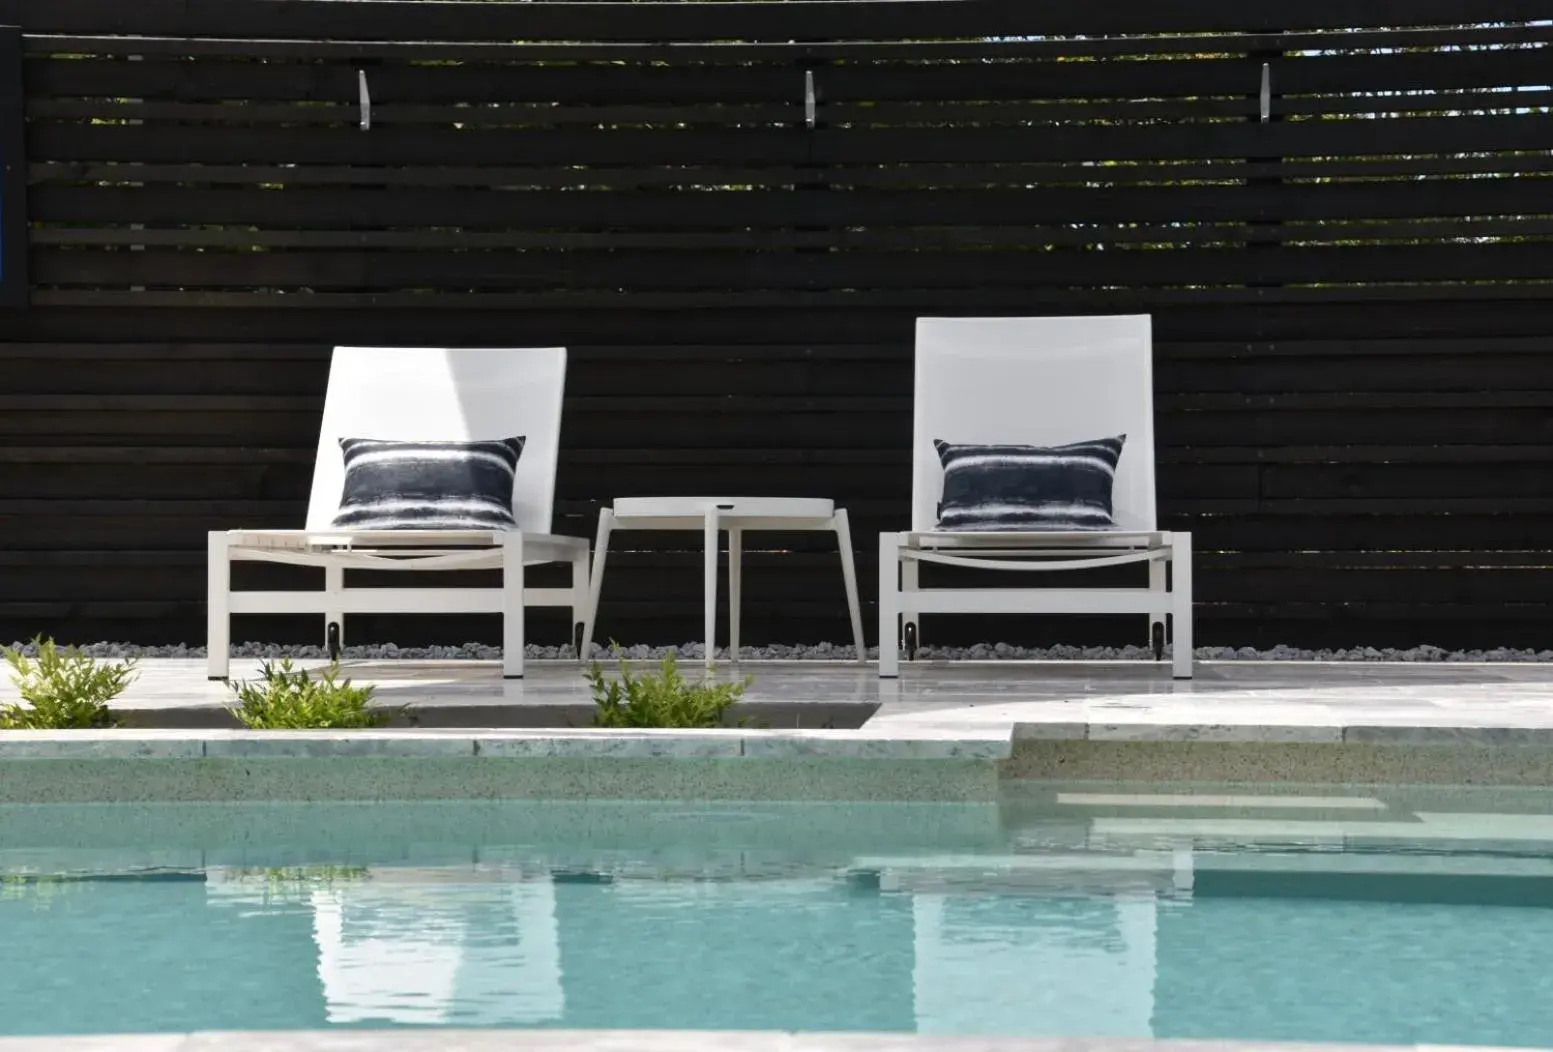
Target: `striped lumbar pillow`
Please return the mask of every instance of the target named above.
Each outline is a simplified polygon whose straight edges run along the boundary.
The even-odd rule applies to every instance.
[[[345,475],[339,511],[332,522],[335,528],[359,530],[509,530],[518,528],[513,513],[514,477],[525,440],[524,436],[500,440],[463,442],[445,441],[404,442],[356,438],[341,438]]]
[[[937,439],[934,443],[944,469],[943,497],[939,505],[939,529],[961,531],[1019,530],[1031,531],[1113,530],[1112,496],[1115,474],[1126,436],[1120,436],[1056,447],[952,444]]]

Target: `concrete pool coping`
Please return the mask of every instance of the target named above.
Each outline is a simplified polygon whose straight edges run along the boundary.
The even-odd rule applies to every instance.
[[[704,729],[700,730],[584,730],[510,729],[255,731],[132,729],[0,732],[0,762],[127,760],[417,758],[460,759],[500,758],[621,759],[760,759],[999,760],[1011,756],[1013,736],[1007,731],[966,732],[954,729],[898,729],[866,731]]]
[[[1381,722],[1371,718],[1349,723],[1316,720],[1238,722],[1233,711],[1192,720],[1179,713],[1141,713],[1122,721],[1112,712],[1090,713],[1083,702],[1060,707],[1034,702],[878,718],[857,729],[645,729],[561,728],[397,728],[341,730],[252,730],[117,727],[91,730],[0,731],[0,762],[39,760],[424,757],[740,759],[1006,760],[1020,743],[1150,743],[1506,747],[1553,748],[1553,715],[1534,724],[1511,722],[1493,713],[1471,722],[1447,716],[1426,724],[1411,716]]]
[[[137,730],[0,732],[0,804],[118,804],[172,802],[272,802],[491,800],[666,800],[918,803],[997,801],[1015,781],[1135,782],[1553,787],[1553,747],[1449,735],[1430,745],[1401,738],[1393,744],[1343,740],[1107,739],[1020,736],[1013,727],[998,731],[913,728],[878,731],[519,731],[197,731]]]
[[[385,1031],[359,1030],[256,1032],[215,1032],[180,1034],[0,1038],[0,1052],[493,1052],[522,1049],[526,1052],[1233,1052],[1341,1052],[1447,1052],[1451,1048],[1473,1047],[1485,1052],[1492,1046],[1360,1045],[1273,1042],[1250,1040],[1155,1040],[1140,1038],[1080,1037],[1044,1038],[967,1037],[885,1033],[832,1033],[656,1031],[484,1030],[429,1029]]]

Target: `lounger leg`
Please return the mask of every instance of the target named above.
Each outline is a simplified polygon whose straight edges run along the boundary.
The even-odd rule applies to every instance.
[[[867,653],[863,632],[863,628],[855,565],[855,556],[850,533],[849,518],[845,509],[836,510],[833,520],[833,527],[836,532],[855,647],[857,663],[866,663]]]
[[[1149,586],[1152,601],[1157,604],[1148,616],[1148,634],[1144,645],[1153,647],[1157,625],[1162,632],[1169,603],[1169,597],[1167,591],[1167,570],[1166,561],[1162,559],[1155,559],[1149,562]]]
[[[219,531],[210,531],[207,540],[207,677],[212,680],[226,680],[229,675],[230,631],[230,548],[227,533]]]
[[[570,641],[575,641],[577,646],[577,657],[580,662],[585,660],[586,646],[580,635],[584,630],[584,625],[590,618],[591,590],[589,575],[589,555],[585,549],[573,555],[571,573],[572,593],[571,620],[569,625]]]
[[[502,610],[503,662],[503,678],[508,679],[521,679],[524,674],[524,652],[525,644],[524,621],[524,549],[522,531],[512,530],[502,534],[503,594]]]
[[[902,634],[909,649],[908,658],[914,659],[915,648],[920,647],[922,643],[919,614],[915,607],[915,594],[919,589],[919,563],[914,560],[905,560],[900,564]]]
[[[342,653],[345,645],[344,626],[344,567],[328,566],[325,570],[325,590],[327,598],[325,620],[325,649],[331,658],[335,656],[332,650],[337,646]],[[331,632],[331,626],[338,626]]]
[[[899,620],[901,599],[900,588],[900,534],[883,532],[880,537],[879,564],[879,678],[896,678],[899,674],[900,627]]]
[[[738,662],[740,658],[741,603],[742,597],[742,529],[730,528],[728,532],[729,536],[729,588],[730,618],[729,655],[731,661]]]
[[[605,508],[600,514],[590,576],[589,594],[583,623],[584,625],[581,642],[581,656],[584,661],[591,653],[608,547],[610,542],[614,519],[612,510]]]
[[[715,618],[717,595],[717,575],[718,539],[720,520],[718,510],[710,507],[705,515],[704,543],[704,659],[707,669],[715,666]]]
[[[1173,677],[1177,679],[1191,679],[1194,671],[1192,543],[1191,533],[1171,533],[1171,608],[1173,623]]]

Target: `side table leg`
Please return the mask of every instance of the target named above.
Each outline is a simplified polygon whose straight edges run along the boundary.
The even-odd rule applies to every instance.
[[[845,508],[835,511],[833,522],[838,541],[846,594],[856,650],[856,659],[859,664],[866,663],[867,653],[865,645],[853,549],[848,516]]]
[[[719,512],[716,508],[710,508],[706,511],[704,533],[704,643],[706,668],[712,668],[715,664],[715,617],[717,597],[717,575]]]
[[[579,649],[579,660],[586,661],[591,652],[597,618],[607,554],[613,530],[614,518],[612,509],[604,508],[600,513],[590,576],[588,602]]]
[[[729,654],[731,662],[738,662],[740,658],[741,603],[742,595],[742,529],[730,526],[728,531],[730,615],[730,635]]]

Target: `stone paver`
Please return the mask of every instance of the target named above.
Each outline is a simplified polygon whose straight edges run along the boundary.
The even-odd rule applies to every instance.
[[[906,664],[900,680],[879,680],[871,667],[813,662],[745,663],[736,670],[724,665],[719,677],[754,676],[747,700],[788,711],[874,712],[860,730],[793,730],[813,723],[754,720],[759,731],[737,731],[740,755],[902,755],[900,741],[918,756],[965,757],[957,741],[984,757],[996,754],[995,741],[1008,739],[1449,745],[1553,745],[1553,665],[1204,662],[1193,681],[1172,681],[1167,666],[1153,663],[1047,663],[975,662]],[[599,744],[586,727],[589,691],[575,662],[531,662],[525,681],[502,681],[495,662],[376,661],[348,663],[346,672],[358,682],[374,684],[384,704],[443,714],[462,727],[521,727],[532,712],[541,728],[564,709],[572,725],[555,729],[577,745],[517,744],[522,737],[492,736],[492,754],[552,754],[565,747],[615,755],[665,755],[663,743]],[[222,684],[207,682],[199,660],[160,659],[142,662],[140,678],[116,705],[132,723],[149,714],[193,728],[220,714],[231,694]],[[356,748],[459,753],[464,746],[429,736],[423,745],[360,745]],[[216,730],[207,735],[227,755],[258,747],[278,756],[280,745],[251,746]],[[687,755],[724,754],[730,746],[717,739],[684,746]],[[255,676],[259,663],[239,661],[232,667],[236,678]],[[0,701],[16,696],[10,681],[0,677]],[[396,735],[436,735],[423,725]],[[126,740],[106,750],[135,750]]]
[[[752,1052],[1310,1052],[1347,1050],[1375,1052],[1450,1052],[1442,1046],[1360,1046],[1299,1044],[1252,1041],[1157,1041],[1129,1038],[1005,1038],[930,1036],[903,1034],[827,1034],[682,1032],[662,1031],[433,1030],[206,1033],[185,1035],[0,1038],[0,1052],[498,1052]]]

